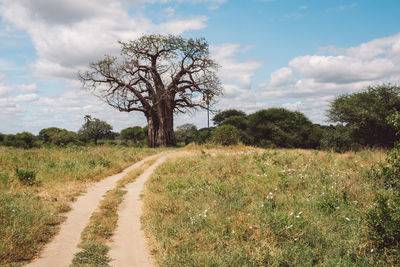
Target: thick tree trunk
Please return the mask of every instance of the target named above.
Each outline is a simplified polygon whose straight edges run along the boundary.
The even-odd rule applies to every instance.
[[[148,128],[149,147],[159,147],[174,146],[176,145],[176,141],[173,128],[173,115],[172,111],[167,114],[163,112],[153,112],[147,116]]]

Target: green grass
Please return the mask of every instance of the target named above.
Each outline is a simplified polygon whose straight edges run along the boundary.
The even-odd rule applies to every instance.
[[[41,249],[57,231],[59,223],[64,220],[63,213],[70,210],[70,203],[75,200],[78,195],[85,191],[90,183],[98,181],[111,174],[117,173],[126,167],[160,150],[135,148],[102,146],[94,147],[45,148],[25,150],[0,146],[0,266],[8,265],[13,266],[33,259]]]
[[[263,153],[220,155],[213,155],[205,153],[201,156],[188,157],[169,162],[158,169],[149,182],[144,197],[144,213],[143,220],[146,233],[150,240],[152,252],[159,266],[355,266],[390,266],[391,258],[377,255],[373,243],[368,239],[367,232],[366,214],[374,205],[373,200],[382,182],[373,178],[369,171],[371,166],[384,159],[385,151],[364,151],[357,153],[338,154],[326,152],[299,150],[268,150]]]

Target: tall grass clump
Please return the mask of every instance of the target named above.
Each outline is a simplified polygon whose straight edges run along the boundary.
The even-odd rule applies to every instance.
[[[0,146],[0,266],[20,264],[30,260],[36,256],[44,245],[54,234],[57,230],[58,225],[63,219],[63,213],[70,210],[70,203],[75,200],[78,195],[85,191],[89,184],[98,181],[107,176],[115,173],[151,154],[158,152],[159,150],[111,146],[89,147],[43,148],[36,148],[28,150],[16,148]]]
[[[375,150],[338,154],[330,152],[299,150],[268,150],[262,153],[236,154],[208,154],[171,161],[159,168],[147,185],[144,197],[144,214],[143,219],[145,231],[150,240],[152,252],[159,266],[391,266],[391,257],[381,257],[370,238],[367,214],[374,205],[373,200],[378,193],[376,180],[370,177],[368,170],[384,158],[384,152]]]

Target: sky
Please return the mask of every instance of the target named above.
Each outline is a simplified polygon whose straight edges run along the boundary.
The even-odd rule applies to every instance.
[[[326,113],[330,103],[338,95],[356,92],[368,87],[384,83],[400,84],[400,1],[394,0],[334,0],[119,0],[0,0],[0,132],[6,134],[28,131],[37,134],[41,129],[53,126],[75,131],[81,127],[85,114],[106,121],[114,127],[114,131],[137,125],[147,125],[142,113],[126,113],[117,111],[82,88],[76,74],[87,68],[89,63],[101,59],[105,54],[118,55],[120,48],[118,41],[133,40],[145,34],[172,34],[190,38],[204,37],[209,43],[211,56],[220,66],[218,73],[225,94],[218,98],[214,110],[239,109],[249,114],[261,109],[280,107],[302,112],[314,123],[327,124]],[[191,122],[200,128],[207,126],[207,116],[203,110],[175,116],[175,126]]]

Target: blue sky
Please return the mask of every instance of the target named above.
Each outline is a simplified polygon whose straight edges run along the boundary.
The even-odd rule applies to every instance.
[[[248,113],[264,108],[282,107],[303,112],[315,123],[325,123],[325,111],[335,96],[345,93],[351,93],[371,85],[390,82],[400,84],[400,2],[391,0],[334,1],[328,0],[253,0],[243,1],[221,0],[87,0],[83,2],[79,0],[0,0],[0,132],[7,133],[26,131],[36,133],[43,128],[54,126],[76,131],[82,125],[84,115],[88,114],[109,122],[116,131],[134,125],[145,125],[145,118],[139,113],[119,113],[82,89],[76,77],[77,72],[87,67],[88,63],[100,58],[105,54],[118,54],[119,48],[116,40],[134,39],[146,33],[180,34],[186,37],[205,37],[210,45],[211,54],[221,66],[219,73],[226,94],[219,99],[216,109],[238,108]],[[176,126],[186,123],[194,123],[200,128],[206,125],[205,112],[195,112],[176,117]]]

